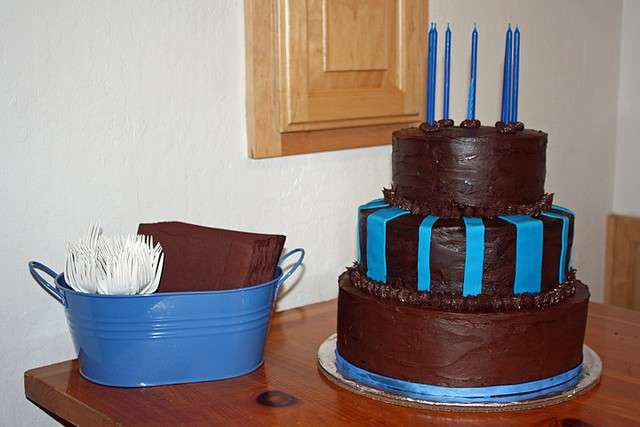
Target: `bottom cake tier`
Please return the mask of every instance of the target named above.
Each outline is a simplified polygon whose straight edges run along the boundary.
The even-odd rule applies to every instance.
[[[482,312],[455,312],[410,305],[395,300],[383,299],[360,290],[353,285],[350,275],[347,271],[339,277],[337,341],[337,356],[357,368],[386,377],[422,384],[450,387],[480,387],[526,383],[569,373],[581,364],[589,296],[588,287],[576,280],[575,292],[558,304],[545,308],[486,313]]]

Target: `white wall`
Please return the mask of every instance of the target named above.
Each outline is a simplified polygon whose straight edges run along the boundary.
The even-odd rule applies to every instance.
[[[623,7],[621,53],[618,98],[617,141],[615,171],[615,185],[613,203],[614,213],[640,216],[640,168],[637,163],[640,158],[640,102],[640,57],[637,50],[640,45],[640,29],[637,24],[640,20],[640,2],[632,0],[624,0]]]
[[[216,226],[287,234],[289,247],[302,246],[308,250],[305,276],[279,306],[285,308],[335,297],[336,277],[355,257],[355,207],[374,196],[390,181],[390,147],[383,147],[256,161],[246,157],[243,12],[241,0],[193,1],[0,1],[0,202],[0,270],[3,274],[3,294],[0,300],[0,421],[9,425],[44,424],[51,421],[23,398],[22,375],[26,369],[71,358],[73,354],[61,307],[35,285],[26,271],[26,261],[37,258],[60,270],[65,241],[80,234],[92,220],[101,220],[108,233],[133,232],[139,222],[174,219]],[[497,118],[503,33],[506,21],[519,22],[523,29],[521,117],[530,126],[549,131],[548,188],[557,193],[557,201],[576,210],[578,219],[575,263],[597,299],[601,299],[604,217],[611,207],[616,101],[620,2],[546,1],[532,2],[431,0],[432,20],[452,22],[457,41],[476,20],[480,28],[479,118],[488,125]],[[463,115],[467,50],[456,44],[454,56],[453,114],[458,121]]]

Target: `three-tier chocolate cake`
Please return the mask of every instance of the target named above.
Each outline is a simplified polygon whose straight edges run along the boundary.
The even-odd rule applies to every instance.
[[[461,127],[444,124],[399,130],[393,134],[392,186],[379,198],[358,208],[359,261],[340,276],[337,336],[336,366],[344,377],[394,386],[395,382],[455,391],[476,389],[491,395],[494,386],[497,394],[525,392],[533,392],[567,383],[578,375],[582,361],[584,335],[589,295],[587,287],[576,279],[571,260],[575,215],[569,209],[552,204],[552,195],[544,192],[547,133],[512,126],[480,127],[478,122]]]

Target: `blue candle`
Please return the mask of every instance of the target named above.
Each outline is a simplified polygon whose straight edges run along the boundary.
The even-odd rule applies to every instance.
[[[432,60],[430,66],[430,85],[431,83],[430,92],[430,106],[429,124],[435,124],[435,109],[436,87],[437,61],[437,27],[435,23],[433,24],[432,41],[433,45],[432,52]]]
[[[474,23],[474,29],[472,33],[471,54],[471,59],[470,82],[468,98],[467,111],[467,120],[475,120],[476,89],[477,73],[477,57],[478,35],[477,29]]]
[[[433,58],[433,23],[431,23],[430,29],[428,33],[428,51],[427,56],[426,77],[427,77],[426,81],[425,90],[426,94],[425,101],[425,122],[430,123],[431,99],[432,95],[431,86],[432,86],[431,81],[433,77],[433,74],[431,70],[432,66]]]
[[[449,105],[450,83],[450,74],[451,52],[451,31],[448,23],[447,28],[445,34],[445,45],[444,68],[443,110],[443,119],[449,119]]]
[[[512,47],[512,32],[510,24],[506,33],[505,49],[504,58],[503,81],[501,122],[508,123],[510,118],[510,100],[511,92],[510,88],[511,80],[511,69]]]
[[[520,31],[517,25],[514,33],[513,58],[513,80],[512,87],[510,121],[513,122],[517,122],[518,112],[518,103],[519,81],[519,67],[520,45]]]

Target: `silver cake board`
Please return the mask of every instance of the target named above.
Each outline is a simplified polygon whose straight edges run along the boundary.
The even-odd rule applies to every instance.
[[[404,406],[451,412],[503,412],[539,408],[557,404],[567,401],[587,392],[599,382],[602,370],[602,362],[597,353],[587,346],[583,345],[583,365],[577,379],[566,390],[534,399],[510,402],[492,403],[459,403],[441,402],[434,400],[424,400],[405,396],[401,394],[379,389],[353,381],[342,376],[336,366],[336,334],[331,334],[320,346],[318,352],[318,365],[325,376],[335,384],[357,394],[388,403]]]

